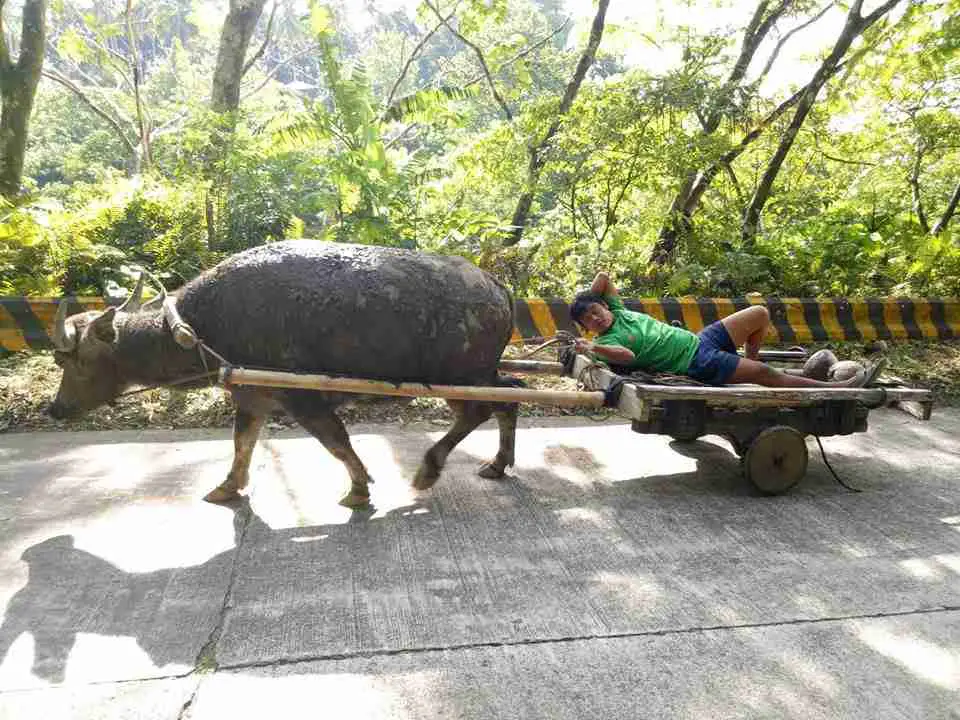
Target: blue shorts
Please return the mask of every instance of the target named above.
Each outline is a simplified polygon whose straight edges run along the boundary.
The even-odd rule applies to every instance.
[[[740,360],[735,346],[726,328],[719,320],[705,327],[698,335],[700,342],[699,346],[687,372],[688,376],[701,382],[717,386],[727,384],[734,373]]]

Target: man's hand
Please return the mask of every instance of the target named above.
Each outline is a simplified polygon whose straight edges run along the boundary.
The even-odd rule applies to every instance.
[[[578,354],[588,354],[594,352],[594,344],[590,341],[584,338],[576,338],[574,345],[575,349]]]
[[[590,291],[595,294],[607,296],[618,295],[617,289],[613,283],[608,273],[604,271],[600,271],[596,275],[591,285]]]

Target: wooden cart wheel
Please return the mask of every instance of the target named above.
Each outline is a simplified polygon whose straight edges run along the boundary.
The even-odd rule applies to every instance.
[[[750,445],[743,457],[743,468],[747,479],[764,494],[774,495],[786,492],[799,482],[806,473],[808,461],[808,452],[803,434],[790,426],[772,426],[761,431]]]

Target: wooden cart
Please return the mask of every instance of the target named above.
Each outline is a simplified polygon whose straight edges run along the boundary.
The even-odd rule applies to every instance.
[[[679,441],[691,441],[707,434],[719,435],[727,439],[740,459],[745,477],[764,494],[780,494],[795,486],[805,475],[808,463],[807,436],[826,437],[867,431],[869,410],[883,406],[894,406],[922,420],[929,420],[933,399],[929,390],[890,386],[863,388],[786,389],[744,385],[712,387],[697,384],[677,385],[656,384],[618,375],[583,356],[566,357],[567,374],[580,379],[586,388],[609,391],[614,388],[620,395],[617,404],[618,412],[632,420],[632,428],[635,432],[668,435]],[[802,361],[806,353],[790,354],[761,352],[762,360]]]

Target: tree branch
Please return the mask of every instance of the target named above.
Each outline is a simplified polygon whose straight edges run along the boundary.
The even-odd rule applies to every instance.
[[[110,61],[109,66],[113,68],[120,76],[131,91],[134,91],[134,83],[125,70],[130,67],[130,62],[129,58],[108,46],[101,43],[93,37],[85,37],[86,42],[90,43],[93,47],[104,53]],[[113,60],[121,61],[122,65],[115,62]]]
[[[739,181],[733,168],[731,163],[723,163],[723,168],[730,180],[733,186],[739,203],[743,203],[744,199],[742,190]]]
[[[788,110],[797,105],[807,90],[806,85],[774,109],[755,125],[753,129],[742,137],[739,143],[724,153],[715,161],[702,171],[688,177],[674,199],[668,212],[668,221],[662,229],[651,255],[651,260],[658,264],[665,264],[671,256],[677,241],[677,234],[689,228],[693,214],[698,206],[703,195],[715,177],[725,166],[730,164],[746,150],[748,146],[758,139],[762,133]],[[826,76],[830,78],[844,68],[847,63],[841,62]]]
[[[42,75],[66,88],[72,92],[92,111],[107,122],[114,130],[117,135],[130,152],[132,157],[136,155],[136,147],[127,136],[117,119],[98,106],[80,87],[64,76],[55,71],[44,69]]]
[[[929,226],[923,206],[922,201],[919,184],[919,178],[922,160],[925,153],[924,141],[920,140],[917,143],[915,159],[908,179],[911,190],[914,210],[921,228],[924,233],[930,233]]]
[[[809,26],[817,21],[835,4],[835,0],[831,0],[827,5],[808,21],[794,28],[781,38],[776,45],[762,71],[754,82],[759,85],[768,74],[781,50],[786,43],[793,35]]]
[[[940,235],[946,228],[960,204],[960,183],[959,181],[953,192],[952,196],[944,213],[931,230],[931,234],[935,236]]]
[[[417,58],[424,47],[431,37],[454,16],[456,10],[459,5],[459,1],[458,3],[446,18],[441,18],[437,25],[424,35],[411,52],[392,87],[384,104],[384,109],[379,120],[382,122],[388,109],[392,104],[395,94],[405,78],[408,71],[413,61]]]
[[[277,2],[275,1],[272,6],[265,33],[264,40],[260,47],[251,57],[243,67],[240,73],[240,79],[244,76],[256,62],[264,53],[270,41],[272,28],[277,7]]]
[[[742,81],[757,50],[773,26],[794,0],[781,0],[780,4],[764,18],[763,16],[768,4],[768,0],[761,0],[758,5],[745,32],[739,55],[726,81],[716,95],[702,123],[705,134],[710,134],[716,130],[720,120],[723,106],[729,104],[731,93]]]
[[[0,0],[0,74],[6,76],[10,71],[10,65],[11,63],[6,38],[6,32],[3,20],[3,10],[6,0]]]
[[[598,9],[593,21],[588,42],[579,60],[573,76],[566,89],[554,119],[543,138],[537,143],[529,148],[529,161],[526,188],[520,197],[511,220],[511,231],[504,241],[505,246],[516,245],[521,240],[534,197],[534,191],[545,161],[543,153],[557,132],[563,119],[573,102],[588,70],[593,63],[604,31],[605,19],[610,0],[599,0]]]
[[[429,7],[442,22],[443,25],[463,43],[473,50],[477,57],[492,93],[495,99],[502,109],[508,121],[512,121],[513,117],[509,108],[504,100],[497,90],[482,50],[475,44],[469,40],[457,30],[453,28],[448,19],[444,19],[436,5],[430,0],[424,0],[425,4]]]
[[[312,46],[290,56],[274,66],[258,85],[254,89],[242,96],[241,101],[242,102],[254,95],[265,87],[276,74],[284,67],[295,60],[307,54],[316,53],[317,46]]]
[[[550,33],[504,62],[497,68],[495,72],[499,72],[541,47],[567,27],[571,18],[568,17],[563,24],[556,28]],[[483,75],[478,75],[465,83],[463,87],[470,87],[483,79]]]
[[[108,94],[111,89],[101,87],[95,79],[85,72],[79,66],[71,65],[70,71],[86,81],[91,88],[104,93],[102,100],[111,110],[116,118],[130,124],[134,122],[120,107],[115,104]],[[58,69],[54,72],[65,78],[68,76]]]
[[[415,122],[410,124],[394,137],[387,142],[384,146],[385,151],[389,149],[402,139],[411,131],[420,126]]]
[[[876,166],[877,163],[873,162],[847,159],[834,156],[821,150],[820,153],[826,159],[844,164],[867,166]]]
[[[133,72],[134,90],[134,96],[141,150],[142,154],[142,160],[148,168],[151,164],[148,121],[146,120],[140,88],[141,81],[139,56],[136,45],[137,39],[133,31],[132,18],[132,0],[126,0],[126,11],[125,15],[127,40],[130,51],[130,64]]]

